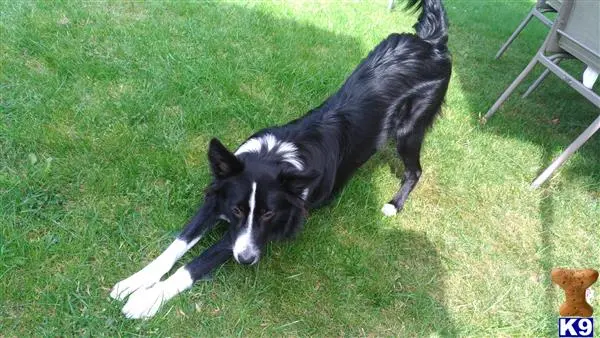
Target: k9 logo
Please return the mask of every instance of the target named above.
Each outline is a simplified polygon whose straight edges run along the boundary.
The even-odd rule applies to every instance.
[[[584,337],[593,337],[593,318],[591,317],[580,318],[570,317],[560,317],[558,322],[559,328],[559,338]]]

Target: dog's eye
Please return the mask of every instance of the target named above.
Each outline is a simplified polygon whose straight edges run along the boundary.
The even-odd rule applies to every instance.
[[[244,215],[243,214],[242,210],[239,207],[235,206],[237,207],[233,207],[232,210],[233,215],[239,218],[240,218]]]
[[[263,213],[261,217],[263,221],[269,221],[274,216],[274,212],[272,211],[267,211]]]

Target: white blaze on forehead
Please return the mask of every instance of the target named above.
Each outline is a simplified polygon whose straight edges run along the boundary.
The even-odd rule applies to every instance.
[[[275,153],[281,157],[281,161],[289,164],[302,171],[304,167],[302,160],[300,159],[297,146],[290,142],[278,140],[273,134],[266,134],[256,138],[252,138],[248,140],[237,149],[235,153],[236,156],[246,153],[259,153],[264,150],[270,152],[276,149]]]
[[[258,251],[254,243],[252,236],[252,232],[254,216],[254,212],[256,200],[256,182],[253,182],[249,202],[249,213],[247,219],[246,227],[242,233],[238,237],[235,242],[233,249],[233,253],[235,258],[239,261],[238,256],[244,252],[244,256],[249,255],[254,256],[258,256]]]

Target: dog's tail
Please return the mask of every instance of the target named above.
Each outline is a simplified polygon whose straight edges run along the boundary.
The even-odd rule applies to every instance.
[[[414,25],[417,35],[423,39],[435,45],[446,45],[448,38],[448,23],[445,11],[441,0],[408,0],[406,8],[409,9],[413,8],[416,10],[421,9],[421,14],[419,15],[418,22]]]

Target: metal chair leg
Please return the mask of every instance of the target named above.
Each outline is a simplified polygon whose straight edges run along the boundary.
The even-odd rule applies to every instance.
[[[550,70],[546,69],[545,68],[543,72],[527,90],[522,96],[522,98],[527,98],[541,83],[550,73]]]
[[[522,98],[525,98],[529,96],[543,81],[550,73],[549,69],[545,68],[542,74],[536,80],[527,90],[522,96]],[[562,61],[562,57],[556,56],[558,55],[554,55],[553,54],[554,58],[550,57],[548,58],[552,58],[553,63],[557,65]]]
[[[508,39],[501,47],[495,56],[495,59],[499,59],[510,45],[516,38],[529,22],[534,15],[536,9],[534,6],[529,12],[525,18],[519,25],[516,29]]]
[[[547,168],[535,179],[531,185],[531,188],[537,188],[545,182],[552,174],[559,167],[591,137],[594,133],[600,129],[600,116],[580,135],[579,135],[577,139],[568,146],[568,147],[559,157],[555,159],[551,165]]]
[[[530,62],[526,67],[504,92],[501,95],[491,108],[487,112],[484,117],[484,121],[488,121],[498,109],[508,98],[516,88],[532,70],[538,62],[538,56],[537,52]]]

